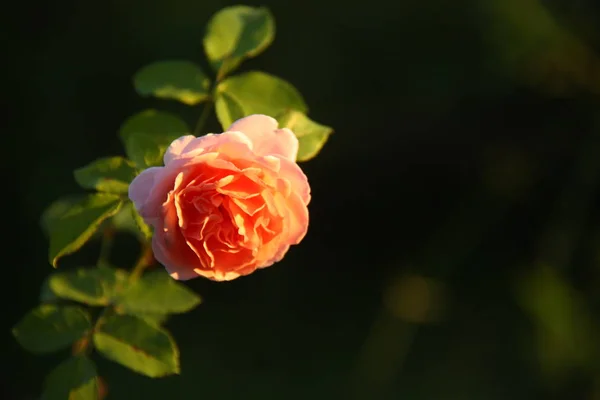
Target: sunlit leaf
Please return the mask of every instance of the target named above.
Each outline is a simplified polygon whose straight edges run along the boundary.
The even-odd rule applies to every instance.
[[[147,241],[151,240],[153,235],[153,231],[151,226],[147,224],[141,216],[133,206],[132,208],[132,213],[134,221],[142,237]]]
[[[217,101],[216,113],[223,129],[227,129],[232,122],[239,118],[253,114],[262,114],[276,116],[288,110],[294,110],[306,113],[308,109],[301,95],[295,87],[283,79],[261,72],[253,71],[228,78],[219,84],[216,91]]]
[[[269,10],[263,7],[253,7],[242,5],[238,5],[225,8],[216,13],[208,23],[203,42],[206,55],[220,78],[232,71],[246,58],[254,57],[266,49],[273,41],[275,34],[275,22]]]
[[[199,66],[192,62],[183,60],[167,60],[155,62],[144,67],[135,74],[133,79],[135,88],[138,93],[143,96],[153,96],[159,98],[177,100],[188,105],[194,105],[199,103],[209,97],[210,79],[207,77]]]
[[[51,291],[58,297],[83,303],[93,306],[105,306],[110,304],[112,299],[119,291],[123,290],[128,274],[123,270],[100,266],[102,267],[82,268],[72,271],[55,273],[50,276],[48,284]]]
[[[117,230],[131,233],[137,237],[142,241],[149,241],[152,237],[152,228],[144,222],[143,218],[139,214],[131,202],[126,202],[118,213],[112,219],[112,223]]]
[[[158,166],[163,165],[163,156],[166,150],[172,141],[190,132],[185,122],[178,117],[170,113],[153,110],[145,110],[127,119],[121,127],[120,132],[120,137],[123,142],[128,156],[139,168],[144,169],[151,166]]]
[[[333,132],[332,128],[315,122],[310,119],[302,112],[293,110],[289,110],[277,117],[281,128],[288,128],[292,130],[298,139],[299,143],[299,149],[297,159],[299,161],[306,161],[316,156],[320,151],[329,137]]]
[[[85,310],[77,306],[61,306],[50,304],[44,304],[32,310],[23,317],[15,326],[12,331],[13,334],[21,346],[27,350],[34,353],[47,353],[60,350],[69,346],[82,337],[92,328],[90,316]]]
[[[96,368],[93,362],[85,356],[79,355],[70,358],[58,365],[46,378],[44,386],[44,391],[41,398],[43,400],[94,400],[98,399],[99,392],[98,383],[99,378],[97,375]]]
[[[49,261],[55,268],[58,261],[61,257],[75,252],[85,244],[103,221],[119,212],[122,203],[121,199],[118,195],[101,193],[87,195],[83,200],[70,206],[68,210],[57,218],[50,221],[50,238]]]
[[[182,283],[173,279],[163,269],[154,271],[145,274],[130,287],[116,303],[121,310],[126,313],[133,314],[141,313],[142,314],[152,313],[156,314],[183,313],[189,311],[198,305],[201,301],[200,297]]]
[[[80,186],[86,189],[92,189],[104,192],[123,194],[128,192],[129,183],[133,180],[137,173],[136,169],[133,163],[122,157],[108,157],[99,159],[84,167],[78,169],[74,171],[74,175],[75,179]]]
[[[105,357],[137,372],[152,377],[159,377],[179,373],[179,353],[175,342],[167,331],[138,317],[127,315],[113,315],[105,318],[94,335],[94,344],[98,351]]]
[[[222,92],[217,95],[215,103],[215,110],[219,120],[224,130],[225,130],[235,121],[246,116],[240,105],[237,101],[226,93]]]

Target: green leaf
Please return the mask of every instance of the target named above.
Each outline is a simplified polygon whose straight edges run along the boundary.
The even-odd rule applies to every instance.
[[[136,312],[135,316],[142,319],[151,324],[159,326],[166,322],[169,318],[169,314],[157,313],[146,313]],[[131,315],[118,308],[114,309],[118,314],[123,315]]]
[[[226,93],[222,92],[217,95],[215,103],[215,110],[218,118],[224,130],[228,129],[231,124],[237,120],[246,116],[240,104],[233,98]]]
[[[127,280],[128,274],[123,270],[100,266],[102,267],[82,268],[72,271],[55,273],[50,276],[48,285],[52,293],[63,299],[71,300],[87,304],[93,306],[105,306],[109,305],[116,294],[123,290]]]
[[[121,209],[119,213],[114,216],[112,220],[114,227],[118,230],[131,233],[137,237],[142,241],[149,241],[152,237],[152,228],[144,222],[143,218],[139,214],[131,202],[126,202]]]
[[[264,7],[257,8],[243,5],[238,5],[225,8],[216,13],[208,23],[203,42],[205,52],[212,66],[218,73],[218,78],[222,78],[237,67],[246,58],[254,57],[264,51],[273,41],[275,34],[275,23],[272,14]]]
[[[228,128],[232,122],[239,118],[240,113],[244,116],[255,114],[263,114],[273,116],[278,115],[288,110],[295,110],[306,113],[308,108],[304,100],[295,87],[285,80],[262,72],[253,71],[231,77],[221,82],[216,88],[217,103],[216,114],[224,129]]]
[[[57,366],[45,379],[44,391],[42,396],[42,400],[98,400],[99,388],[98,378],[95,365],[89,358],[80,355],[72,357]]]
[[[149,323],[156,325],[160,325],[166,322],[169,318],[169,314],[147,313],[143,313],[145,314],[138,314],[137,316],[143,319]]]
[[[122,157],[113,157],[101,158],[84,167],[78,169],[74,171],[74,176],[76,181],[82,188],[98,190],[97,191],[121,194],[126,194],[130,183],[137,174],[136,168],[132,162]]]
[[[43,212],[40,219],[40,225],[45,234],[49,235],[53,226],[56,226],[56,221],[60,219],[60,217],[70,210],[74,206],[86,198],[86,195],[79,195],[65,196],[51,203]]]
[[[153,110],[145,110],[127,119],[121,127],[120,132],[121,139],[125,147],[127,155],[141,169],[153,166],[159,166],[163,165],[163,156],[166,150],[172,141],[184,135],[188,135],[190,131],[185,122],[175,115],[170,113]]]
[[[329,137],[333,132],[332,128],[315,122],[308,118],[304,113],[293,110],[289,110],[277,117],[279,123],[281,128],[287,128],[291,129],[299,140],[299,149],[297,159],[299,161],[306,161],[316,156],[320,151]]]
[[[136,315],[139,313],[143,314],[150,313],[158,314],[177,313],[183,313],[189,311],[200,304],[201,300],[199,296],[183,284],[170,277],[163,269],[154,271],[145,274],[130,287],[124,293],[122,297],[116,300],[116,303],[123,312]]]
[[[77,306],[60,306],[49,304],[44,304],[32,310],[23,317],[15,326],[12,331],[19,344],[27,350],[34,353],[47,353],[63,349],[67,347],[85,335],[92,327],[89,314],[83,309]]]
[[[139,373],[152,377],[158,377],[180,373],[179,358],[179,352],[175,342],[167,331],[138,317],[127,315],[112,315],[103,321],[94,335],[94,344],[98,351],[107,358]]]
[[[166,60],[152,63],[139,70],[134,76],[134,86],[137,92],[143,96],[154,96],[158,98],[177,100],[188,105],[194,105],[206,100],[209,96],[210,81],[199,66],[192,62],[183,60]]]
[[[134,220],[135,223],[138,229],[142,236],[146,241],[150,241],[152,239],[153,233],[152,227],[146,224],[144,220],[134,207],[132,205],[132,212]]]
[[[53,275],[49,275],[43,282],[41,286],[39,297],[40,302],[43,303],[52,303],[56,302],[60,300],[58,296],[54,293],[50,287],[50,279]]]
[[[118,195],[101,193],[87,195],[83,200],[73,205],[64,213],[55,219],[51,219],[50,234],[49,262],[56,268],[58,261],[61,257],[75,252],[87,242],[103,221],[117,213],[122,205],[122,201]]]

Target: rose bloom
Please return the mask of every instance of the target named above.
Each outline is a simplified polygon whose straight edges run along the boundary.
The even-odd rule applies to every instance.
[[[310,188],[306,177],[296,162],[299,143],[296,137],[288,128],[279,129],[276,119],[263,115],[251,115],[233,123],[226,132],[219,134],[208,134],[202,137],[184,136],[172,142],[164,156],[164,167],[152,167],[145,170],[133,180],[129,188],[129,196],[142,218],[154,228],[152,246],[155,257],[167,270],[174,279],[185,280],[201,276],[218,281],[227,281],[271,265],[281,260],[291,245],[298,244],[306,234],[309,220],[307,206],[310,200]]]

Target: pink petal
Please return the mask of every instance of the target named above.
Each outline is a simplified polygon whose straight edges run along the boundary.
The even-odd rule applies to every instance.
[[[286,240],[287,244],[294,245],[300,243],[307,233],[309,221],[309,216],[307,207],[303,203],[299,196],[293,194],[287,199],[288,209],[288,216],[287,220],[288,226],[288,239]]]
[[[297,139],[293,132],[286,128],[277,129],[278,123],[274,118],[264,115],[256,114],[241,119],[235,122],[229,127],[228,131],[238,131],[243,133],[253,142],[253,149],[256,154],[263,156],[274,155],[278,155],[289,159],[295,162],[298,152],[299,144]]]
[[[199,137],[195,137],[191,135],[183,136],[173,141],[165,153],[164,158],[164,162],[165,166],[176,159],[185,158],[190,158],[201,154],[228,143],[242,143],[252,150],[252,143],[247,136],[239,132],[226,132],[221,134],[209,134]]]
[[[138,211],[142,209],[144,205],[147,201],[154,186],[156,176],[162,169],[162,167],[152,167],[143,171],[137,176],[134,179],[131,183],[128,190],[128,195]]]
[[[163,159],[165,166],[174,159],[180,156],[185,147],[197,137],[191,135],[187,135],[179,138],[173,141],[168,148],[165,153]]]
[[[300,196],[305,205],[308,205],[311,199],[310,188],[307,177],[302,170],[296,163],[286,160],[282,160],[280,168],[280,173],[283,178],[288,180],[292,186],[292,190]]]
[[[156,169],[154,180],[151,190],[147,193],[143,208],[138,208],[140,215],[148,222],[148,218],[154,218],[159,216],[160,207],[167,198],[168,192],[174,188],[174,183],[177,176],[185,164],[185,160],[174,159],[167,167],[154,167],[144,171],[145,172],[151,169]]]
[[[156,240],[153,236],[152,247],[155,259],[161,264],[162,264],[173,279],[180,280],[187,280],[195,278],[199,276],[194,270],[193,266],[182,260],[173,260],[173,258],[168,256],[166,250],[163,246],[162,239],[155,233]]]
[[[144,210],[139,210],[141,215],[146,219],[159,216],[159,211],[162,204],[167,199],[167,195],[170,190],[174,189],[175,183],[177,176],[189,166],[193,160],[186,158],[176,158],[171,160],[167,166],[163,167],[155,167],[159,170],[155,177],[154,184],[150,192],[144,205]],[[212,159],[216,157],[216,154],[207,154],[199,157],[201,160]]]
[[[209,134],[196,138],[187,144],[182,153],[182,156],[189,157],[195,156],[214,149],[228,143],[240,143],[245,145],[251,149],[252,147],[252,142],[244,135],[237,132],[225,132],[220,134]]]
[[[172,215],[167,215],[164,221],[160,221],[156,227],[154,233],[152,240],[152,247],[155,259],[164,266],[168,273],[176,280],[186,280],[198,277],[194,270],[200,262],[197,256],[187,244],[183,236],[177,226],[177,222]],[[174,214],[172,212],[166,214]]]

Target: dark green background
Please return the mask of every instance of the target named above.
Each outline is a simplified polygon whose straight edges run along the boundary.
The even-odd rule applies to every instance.
[[[311,225],[307,238],[276,266],[227,284],[198,279],[188,284],[204,297],[204,304],[190,314],[173,318],[168,324],[181,347],[182,375],[154,381],[102,360],[99,369],[109,384],[109,398],[120,399],[486,399],[600,399],[600,347],[597,342],[600,323],[600,217],[597,187],[600,182],[600,13],[592,0],[391,1],[275,0],[245,4],[270,6],[278,24],[275,42],[263,55],[244,64],[243,70],[261,69],[289,80],[304,94],[313,118],[336,129],[319,157],[302,165],[312,185]],[[125,117],[151,106],[178,112],[192,125],[201,109],[136,96],[130,76],[145,63],[168,58],[183,58],[203,62],[201,42],[204,26],[213,13],[232,2],[212,0],[122,1],[13,2],[4,13],[5,84],[4,215],[5,248],[3,286],[3,399],[35,399],[46,372],[68,353],[40,358],[18,348],[8,329],[36,303],[40,284],[51,268],[47,261],[47,242],[37,223],[43,208],[60,195],[79,192],[70,172],[100,156],[124,153],[116,134]],[[426,291],[393,283],[407,273],[431,279],[444,290],[430,300],[440,317],[417,326],[391,314],[384,301],[389,291],[407,293],[408,310],[415,310]],[[549,322],[541,325],[535,313],[523,308],[516,288],[523,277],[545,265],[572,295],[561,296],[542,284],[530,296],[538,296]],[[115,262],[131,265],[137,254],[137,242],[125,235],[115,251]],[[94,259],[98,244],[92,243],[81,253],[65,260],[64,269]],[[220,131],[215,118],[210,119],[208,131]]]

